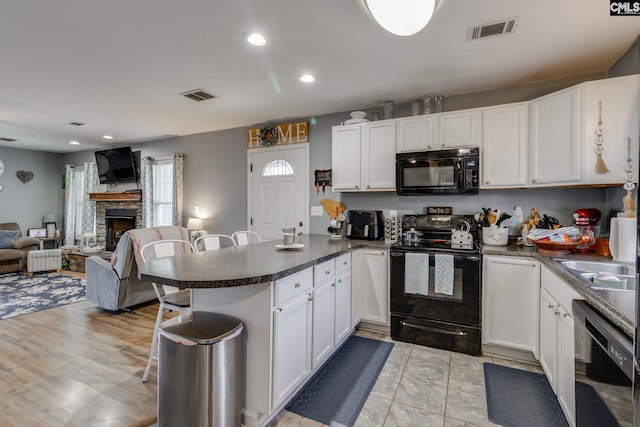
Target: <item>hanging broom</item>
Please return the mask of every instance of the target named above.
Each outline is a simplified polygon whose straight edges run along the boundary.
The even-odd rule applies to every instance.
[[[636,207],[635,202],[632,195],[632,191],[635,187],[635,184],[629,180],[624,186],[627,191],[626,195],[623,198],[623,205],[624,211],[630,219],[635,216]],[[626,172],[630,175],[632,170],[631,147],[631,138],[628,138],[628,154],[626,168]]]
[[[599,101],[599,116],[598,127],[595,131],[596,137],[595,143],[597,147],[594,149],[597,158],[596,163],[596,173],[600,174],[604,174],[610,172],[606,165],[602,156],[604,139],[603,136],[603,131],[602,124],[603,126],[602,117],[602,103],[603,102]]]

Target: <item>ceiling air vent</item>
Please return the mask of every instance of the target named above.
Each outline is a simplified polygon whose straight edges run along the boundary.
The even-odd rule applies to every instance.
[[[488,37],[504,35],[512,33],[516,31],[520,17],[513,17],[504,20],[482,24],[477,26],[468,27],[467,36],[467,41],[476,40]]]
[[[73,122],[69,122],[68,124],[74,126],[81,127],[79,126],[84,126],[85,124],[85,123],[77,121],[71,121]]]
[[[5,142],[13,142],[17,141],[16,139],[4,137],[0,137],[0,141]]]
[[[215,96],[208,93],[200,89],[196,90],[193,90],[179,94],[195,101],[204,101],[206,100],[215,98]]]

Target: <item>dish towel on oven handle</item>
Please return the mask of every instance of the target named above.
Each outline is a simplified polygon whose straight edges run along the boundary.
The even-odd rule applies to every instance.
[[[454,256],[447,254],[435,254],[435,292],[448,295],[453,295],[454,275]]]
[[[429,281],[429,254],[421,253],[406,253],[405,258],[405,293],[414,294],[428,295]]]

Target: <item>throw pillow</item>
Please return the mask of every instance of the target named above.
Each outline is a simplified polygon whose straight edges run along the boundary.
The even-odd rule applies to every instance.
[[[0,239],[0,249],[12,249],[13,241],[15,239],[7,238],[3,238],[5,239]]]
[[[13,246],[13,242],[18,235],[20,231],[10,230],[0,230],[0,249],[11,249]]]

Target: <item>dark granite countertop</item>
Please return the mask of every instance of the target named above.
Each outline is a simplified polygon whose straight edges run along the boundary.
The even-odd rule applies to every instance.
[[[152,260],[142,265],[139,270],[142,279],[149,281],[182,288],[213,288],[243,286],[273,281],[292,274],[352,250],[365,247],[386,248],[384,241],[374,241],[343,239],[332,239],[327,235],[310,235],[301,236],[301,243],[305,246],[298,250],[279,250],[275,247],[282,241],[268,241],[231,248]]]
[[[518,246],[514,244],[506,246],[483,246],[482,255],[497,255],[527,257],[533,257],[570,285],[590,304],[619,327],[628,335],[633,337],[635,332],[635,292],[631,291],[596,289],[588,285],[588,281],[573,272],[569,269],[554,261],[554,259],[568,259],[613,262],[611,258],[590,253],[584,254],[548,254],[538,252],[536,247]]]

